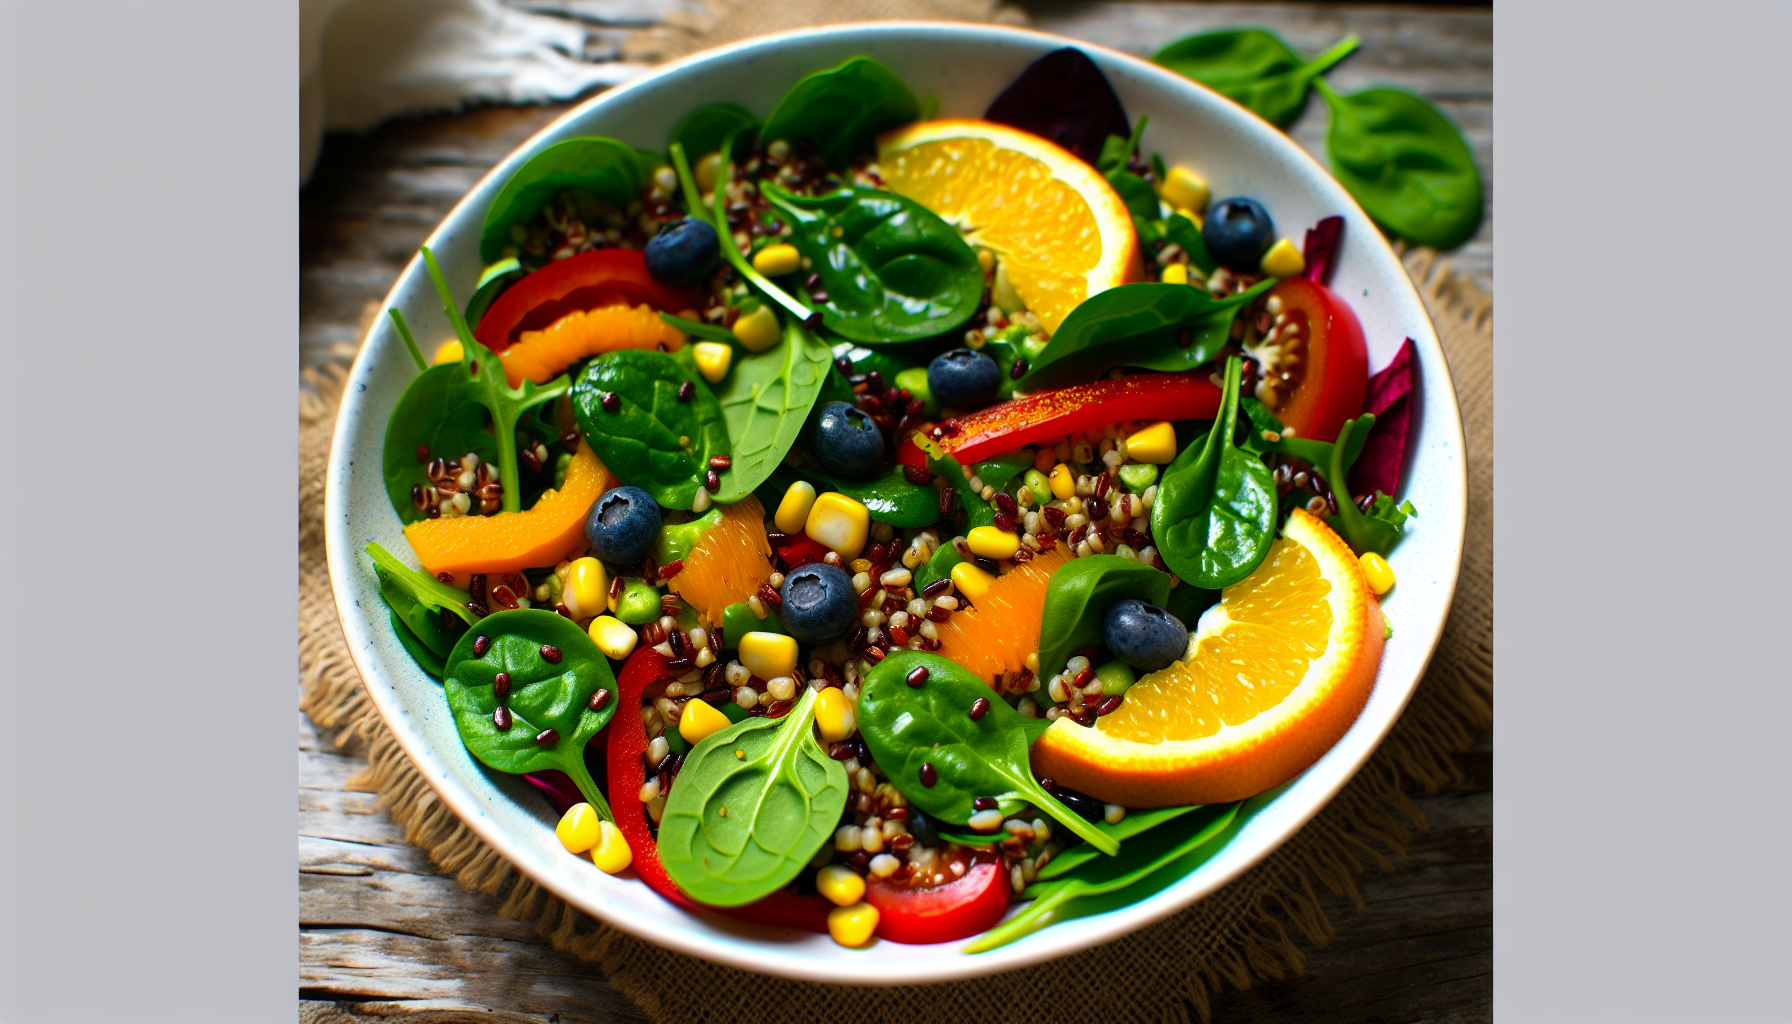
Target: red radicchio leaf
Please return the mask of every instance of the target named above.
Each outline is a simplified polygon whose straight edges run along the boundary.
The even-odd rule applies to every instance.
[[[1396,496],[1415,424],[1412,407],[1415,378],[1415,344],[1408,337],[1388,365],[1368,379],[1363,410],[1377,417],[1357,461],[1349,473],[1350,492],[1357,498],[1379,491],[1390,496]]]
[[[1314,227],[1307,230],[1304,243],[1305,279],[1323,285],[1327,282],[1339,241],[1344,222],[1342,216],[1332,216],[1320,220]]]
[[[1087,55],[1075,48],[1063,48],[1045,55],[1033,63],[991,103],[984,119],[1006,124],[1043,137],[1068,150],[1094,166],[1108,136],[1130,137],[1131,124],[1119,99],[1103,73]]]
[[[567,775],[558,770],[549,769],[538,772],[523,773],[522,777],[544,794],[562,815],[574,805],[585,802],[585,798]]]

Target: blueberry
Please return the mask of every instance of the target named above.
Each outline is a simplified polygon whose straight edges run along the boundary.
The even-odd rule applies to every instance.
[[[1183,658],[1187,650],[1190,635],[1182,622],[1160,607],[1135,599],[1124,599],[1111,606],[1104,619],[1102,633],[1103,643],[1112,654],[1141,673],[1156,672]]]
[[[642,562],[653,548],[660,533],[662,520],[660,507],[647,492],[637,486],[620,486],[605,493],[593,503],[585,523],[585,534],[590,547],[600,560],[616,565],[633,566]]]
[[[884,440],[876,425],[865,412],[845,402],[833,401],[822,406],[813,425],[810,441],[813,453],[822,469],[834,475],[860,478],[876,476],[882,468]]]
[[[970,410],[989,404],[996,396],[1001,376],[998,366],[988,355],[966,348],[959,348],[947,352],[935,358],[928,367],[927,380],[934,399],[943,407]]]
[[[1274,242],[1274,225],[1266,209],[1254,199],[1239,197],[1218,202],[1210,209],[1202,230],[1203,239],[1212,257],[1219,263],[1234,271],[1245,273],[1259,273],[1261,259]]]
[[[786,577],[780,591],[781,604],[779,611],[780,620],[787,632],[801,642],[811,646],[824,646],[845,638],[859,622],[859,605],[850,576],[841,568],[823,563],[810,563],[792,570]]]
[[[920,808],[911,804],[907,809],[907,817],[905,821],[906,830],[919,843],[925,846],[940,846],[942,829],[951,827],[925,814]]]
[[[664,228],[647,243],[645,254],[647,268],[652,277],[663,283],[680,287],[700,284],[708,278],[719,261],[719,246],[717,233],[709,223],[696,218],[687,217]]]

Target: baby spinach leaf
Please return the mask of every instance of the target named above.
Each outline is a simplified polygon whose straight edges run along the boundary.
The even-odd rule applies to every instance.
[[[622,479],[647,491],[661,507],[689,510],[714,454],[729,454],[729,433],[721,407],[700,375],[691,373],[670,355],[652,350],[625,349],[606,353],[593,360],[570,391],[574,415],[596,455]],[[679,400],[679,390],[688,383],[694,392],[688,401]],[[615,395],[617,410],[604,409],[604,395]]]
[[[1230,828],[1241,805],[1232,804],[1216,809],[1216,814],[1180,819],[1166,827],[1155,829],[1129,842],[1121,855],[1092,859],[1057,879],[1028,886],[1026,892],[1034,896],[1032,904],[1011,918],[972,941],[965,949],[968,954],[1000,947],[1044,926],[1047,916],[1073,899],[1119,892],[1182,860]]]
[[[780,343],[762,353],[737,355],[729,375],[720,384],[717,397],[733,449],[731,468],[722,475],[722,489],[715,500],[729,504],[750,494],[779,467],[799,436],[832,368],[831,351],[807,328],[793,319],[786,319]]]
[[[1406,515],[1402,509],[1392,508],[1392,498],[1386,498],[1387,504],[1379,516],[1366,515],[1357,508],[1346,483],[1351,456],[1349,448],[1360,449],[1374,423],[1374,416],[1365,416],[1355,420],[1347,420],[1341,429],[1339,442],[1333,445],[1330,459],[1323,472],[1339,511],[1329,523],[1359,556],[1372,551],[1385,557],[1400,540]]]
[[[665,323],[689,335],[706,340],[738,346],[738,340],[730,330],[714,324],[690,320],[660,311],[659,318]],[[690,349],[679,349],[681,354]]]
[[[1167,241],[1178,246],[1188,254],[1190,261],[1206,274],[1211,274],[1218,265],[1209,252],[1201,229],[1190,219],[1176,213],[1164,220],[1163,234]]]
[[[882,132],[918,120],[921,106],[908,86],[885,65],[869,57],[855,56],[835,68],[812,73],[797,83],[783,98],[761,128],[759,138],[764,145],[779,140],[809,142],[833,168],[844,171],[858,155],[874,152],[874,138]]]
[[[983,273],[976,256],[958,230],[919,203],[893,193],[854,185],[815,197],[793,195],[768,180],[761,191],[793,229],[790,240],[811,263],[828,298],[818,304],[828,329],[865,345],[912,341],[943,334],[965,323],[976,311],[983,292]]]
[[[475,330],[496,298],[526,274],[517,257],[506,257],[486,267],[476,284],[474,294],[469,298],[464,313],[464,318]]]
[[[1185,805],[1176,807],[1130,810],[1118,823],[1110,824],[1104,821],[1096,824],[1097,828],[1121,841],[1134,837],[1200,808],[1204,805]],[[1057,854],[1037,873],[1038,881],[1049,881],[1067,873],[1071,869],[1098,857],[1100,852],[1087,845],[1081,845]],[[1131,855],[1132,850],[1128,849],[1126,854]]]
[[[577,187],[616,207],[625,207],[636,198],[653,167],[639,151],[615,139],[595,136],[563,140],[543,149],[512,174],[488,208],[481,234],[480,253],[487,264],[499,261],[510,242],[510,226],[530,223],[559,190]]]
[[[1033,63],[990,104],[983,118],[1009,125],[1050,140],[1092,164],[1098,160],[1108,136],[1128,137],[1131,123],[1117,95],[1103,73],[1085,53],[1072,47],[1050,52]]]
[[[1039,675],[1045,679],[1061,670],[1074,650],[1101,642],[1103,619],[1112,603],[1132,597],[1162,607],[1169,597],[1171,576],[1151,566],[1112,554],[1095,554],[1075,559],[1055,571],[1048,582],[1040,626]]]
[[[950,578],[952,568],[964,561],[951,543],[942,543],[928,560],[915,571],[914,586],[917,591],[924,589],[938,580]]]
[[[937,476],[943,477],[958,494],[958,504],[964,509],[966,517],[964,528],[966,534],[977,526],[994,526],[994,509],[991,503],[982,499],[980,492],[971,488],[966,469],[953,455],[944,452],[937,443],[918,433],[914,438],[926,457],[929,470]]]
[[[1333,174],[1383,229],[1412,242],[1448,250],[1471,239],[1481,222],[1484,199],[1482,184],[1472,153],[1456,126],[1438,109],[1414,94],[1391,88],[1374,88],[1344,96],[1321,80],[1316,85],[1332,111],[1327,144]]]
[[[783,888],[803,870],[837,827],[850,789],[844,765],[830,758],[815,740],[812,728],[816,691],[805,687],[801,701],[782,719],[750,718],[717,731],[697,744],[688,755],[664,807],[658,838],[659,857],[673,880],[694,899],[714,906],[740,906]]]
[[[680,144],[686,154],[698,158],[720,151],[724,142],[735,134],[755,132],[759,126],[759,120],[744,108],[736,104],[718,103],[700,106],[684,116],[673,129],[669,142]]]
[[[401,594],[409,600],[433,612],[451,611],[470,626],[479,620],[479,615],[469,608],[470,597],[469,593],[439,581],[406,565],[376,542],[369,542],[365,550],[372,560],[381,583],[383,597],[390,585],[394,596]]]
[[[408,583],[376,562],[375,569],[380,582],[380,596],[391,612],[395,622],[402,623],[406,632],[421,645],[430,651],[438,665],[452,649],[467,623],[457,618],[452,619],[452,629],[443,616],[444,609],[420,602],[411,592]],[[455,610],[451,607],[447,611],[453,617]],[[456,597],[468,596],[456,591]],[[441,674],[438,666],[437,677]]]
[[[990,700],[987,714],[974,721],[967,712],[976,699],[992,697],[992,690],[975,675],[947,658],[923,652],[896,650],[867,674],[857,709],[861,735],[878,764],[901,793],[930,816],[955,824],[967,824],[977,797],[993,797],[1006,815],[1029,803],[1109,855],[1119,850],[1118,841],[1104,834],[1044,790],[1030,771],[1028,757],[1029,733],[1020,714],[1002,700]],[[916,668],[926,668],[929,676],[920,688],[909,686],[906,676]],[[931,787],[922,782],[922,765],[930,765],[936,782]]]
[[[1193,35],[1171,43],[1152,57],[1153,62],[1211,87],[1284,130],[1301,114],[1311,82],[1356,49],[1357,37],[1351,35],[1309,63],[1274,33],[1261,28],[1234,28]]]
[[[439,681],[444,677],[444,657],[431,649],[426,642],[413,632],[405,620],[401,618],[397,610],[389,604],[389,620],[395,634],[407,652],[424,672]]]
[[[1206,437],[1188,445],[1166,469],[1151,511],[1152,534],[1168,567],[1186,582],[1215,591],[1243,579],[1263,560],[1274,537],[1277,506],[1276,488],[1269,469],[1256,455],[1233,445],[1242,361],[1235,355],[1228,360],[1218,419]]]
[[[1019,384],[1026,391],[1073,376],[1083,380],[1119,364],[1166,370],[1190,369],[1212,360],[1228,340],[1232,321],[1241,310],[1276,283],[1268,278],[1237,295],[1215,300],[1205,289],[1170,283],[1137,283],[1118,286],[1091,296],[1071,311]],[[1189,330],[1192,342],[1186,348],[1179,343],[1182,330]]]
[[[493,435],[487,431],[491,415],[471,396],[464,362],[431,366],[415,378],[398,399],[388,422],[383,451],[383,474],[389,499],[400,520],[407,524],[425,518],[412,501],[412,487],[430,485],[425,471],[428,458],[458,459],[471,452],[483,461],[495,464],[497,454]],[[427,459],[420,457],[421,450],[427,450]]]
[[[971,468],[972,475],[976,476],[985,486],[992,486],[998,491],[1006,491],[1012,481],[1034,465],[1034,460],[1024,451],[1017,451],[993,457],[974,464]]]
[[[447,659],[444,686],[457,729],[470,752],[487,767],[514,774],[556,769],[566,773],[603,818],[613,820],[609,805],[584,764],[584,749],[615,713],[616,700],[603,701],[601,710],[592,710],[590,701],[600,688],[616,693],[616,684],[607,660],[585,632],[569,619],[542,609],[520,609],[495,612],[464,634]],[[507,674],[508,693],[498,697],[499,673]],[[497,714],[501,703],[507,710],[502,729]]]

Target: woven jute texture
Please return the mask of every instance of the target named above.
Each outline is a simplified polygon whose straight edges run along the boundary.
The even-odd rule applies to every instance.
[[[536,922],[539,933],[559,948],[592,962],[653,1021],[935,1021],[974,1022],[1061,1019],[1074,1006],[1076,1019],[1181,1022],[1207,1017],[1210,997],[1223,985],[1242,987],[1300,972],[1303,956],[1291,929],[1315,944],[1332,933],[1318,898],[1321,887],[1362,905],[1353,879],[1371,865],[1387,870],[1421,820],[1406,792],[1435,789],[1459,776],[1453,756],[1491,725],[1491,440],[1491,299],[1420,249],[1403,257],[1435,320],[1457,389],[1466,431],[1469,504],[1466,547],[1458,591],[1436,656],[1405,713],[1367,765],[1313,821],[1251,871],[1180,914],[1115,942],[1053,963],[971,983],[867,989],[772,980],[674,953],[594,922],[524,877],[450,814],[401,750],[365,694],[337,622],[324,556],[323,483],[345,366],[329,365],[305,372],[301,390],[300,474],[300,656],[303,710],[340,745],[366,752],[370,766],[350,786],[372,793],[440,869],[468,888],[503,898],[502,914]]]

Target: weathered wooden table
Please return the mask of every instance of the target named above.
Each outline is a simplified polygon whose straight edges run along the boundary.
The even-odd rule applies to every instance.
[[[643,1019],[594,966],[552,949],[526,926],[497,915],[496,901],[464,891],[433,868],[367,794],[348,792],[343,783],[364,764],[321,738],[301,714],[299,723],[300,1019],[319,1023],[388,1015],[418,1022],[617,1022]],[[1484,1021],[1492,1018],[1491,744],[1485,738],[1461,758],[1465,781],[1417,802],[1428,824],[1393,871],[1360,879],[1366,909],[1360,916],[1341,898],[1326,903],[1338,935],[1332,943],[1309,951],[1306,976],[1215,997],[1214,1021]],[[324,357],[335,345],[357,343],[397,275],[430,230],[490,167],[566,107],[490,108],[387,126],[364,137],[330,137],[312,182],[301,194],[301,353],[306,363]],[[1362,37],[1362,49],[1329,77],[1342,92],[1381,82],[1411,88],[1444,108],[1467,133],[1485,177],[1491,169],[1492,16],[1486,8],[1357,7],[1341,4],[1027,3],[1035,27],[1142,55],[1189,32],[1235,24],[1271,25],[1303,51],[1318,52],[1351,31]],[[1450,258],[1487,290],[1492,290],[1491,217],[1476,238]],[[1323,159],[1324,107],[1315,100],[1291,135]]]

